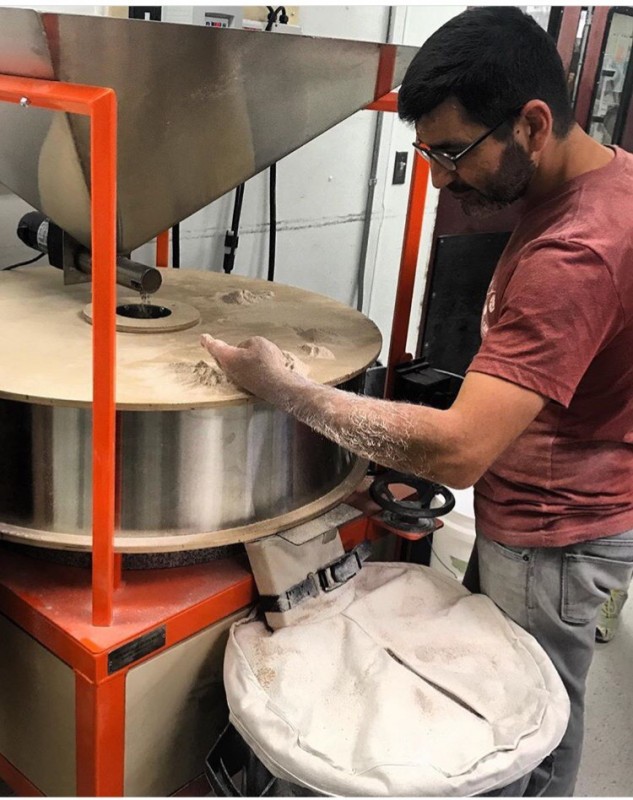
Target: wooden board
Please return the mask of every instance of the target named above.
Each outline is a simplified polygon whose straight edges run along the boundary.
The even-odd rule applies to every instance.
[[[289,364],[321,384],[338,384],[362,371],[374,361],[381,348],[381,337],[377,327],[360,313],[329,298],[289,286],[220,273],[168,269],[163,271],[163,286],[152,298],[152,303],[184,303],[198,310],[201,322],[185,330],[154,333],[117,332],[117,408],[124,409],[180,410],[244,402],[252,398],[229,382],[198,341],[203,332],[237,344],[254,335],[266,336],[289,354]],[[81,312],[91,301],[91,284],[64,286],[61,272],[46,265],[0,273],[0,397],[51,405],[88,406],[92,395],[92,328]],[[128,300],[131,290],[119,287],[118,298]]]

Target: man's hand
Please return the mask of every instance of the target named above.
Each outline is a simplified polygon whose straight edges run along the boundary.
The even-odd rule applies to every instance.
[[[239,386],[266,400],[273,400],[282,378],[287,375],[286,360],[281,350],[272,342],[262,337],[253,337],[241,343],[237,348],[207,334],[202,334],[200,344],[213,356],[228,376]]]

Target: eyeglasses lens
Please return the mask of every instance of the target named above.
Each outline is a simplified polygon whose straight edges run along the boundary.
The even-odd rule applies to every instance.
[[[456,164],[449,158],[440,152],[436,152],[424,147],[422,147],[415,142],[413,145],[416,151],[429,163],[436,163],[444,169],[450,171],[456,171]]]
[[[449,158],[445,156],[441,153],[432,153],[432,158],[444,169],[448,171],[456,171],[456,164]]]

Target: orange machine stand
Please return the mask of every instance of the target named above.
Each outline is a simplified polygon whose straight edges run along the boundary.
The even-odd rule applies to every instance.
[[[39,561],[23,553],[6,550],[0,560],[0,618],[17,637],[27,637],[46,655],[55,657],[73,679],[75,757],[75,796],[124,796],[125,790],[126,703],[127,681],[132,670],[146,664],[252,604],[257,595],[246,560],[235,556],[193,566],[121,572],[121,557],[114,553],[115,337],[116,181],[116,99],[113,90],[0,75],[0,101],[29,105],[91,116],[91,204],[94,308],[93,359],[100,367],[94,371],[93,432],[93,570]],[[428,171],[422,161],[416,157],[409,199],[388,371],[391,385],[394,365],[404,358]],[[0,749],[0,776],[23,797],[46,794],[23,766]],[[374,516],[377,507],[365,504],[365,516],[342,527],[341,534],[346,548],[381,533]],[[396,111],[396,96],[393,92],[367,107],[372,110]],[[393,68],[387,58],[384,69]]]
[[[245,557],[229,557],[191,566],[144,570],[126,570],[117,591],[113,624],[107,627],[93,625],[90,614],[90,573],[85,568],[48,563],[19,552],[6,551],[0,560],[0,612],[71,669],[74,676],[75,789],[69,793],[76,796],[124,796],[126,769],[126,689],[130,671],[148,662],[252,604],[257,598],[254,582]],[[0,775],[20,796],[36,796],[46,793],[4,755],[0,753]],[[363,516],[340,529],[346,550],[367,538],[373,539],[380,535],[380,525],[369,516]],[[183,791],[191,795],[196,793],[192,785],[184,785]],[[363,498],[370,514],[378,509]],[[208,750],[214,742],[208,741],[204,745]],[[205,783],[203,793],[209,793]]]
[[[76,777],[74,795],[79,796],[124,796],[125,711],[126,681],[129,670],[253,602],[255,595],[254,583],[246,562],[239,559],[222,559],[207,564],[161,570],[127,570],[117,592],[117,603],[112,626],[94,626],[90,616],[90,573],[87,569],[42,562],[21,553],[5,552],[0,560],[0,612],[73,670],[75,685],[75,713],[74,726]],[[19,795],[32,796],[45,793],[2,754],[0,758],[0,775]]]

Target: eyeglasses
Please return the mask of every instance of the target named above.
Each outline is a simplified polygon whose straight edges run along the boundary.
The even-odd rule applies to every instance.
[[[416,142],[412,143],[414,148],[424,159],[430,163],[435,162],[445,170],[453,172],[457,170],[458,161],[469,153],[505,123],[509,119],[520,111],[523,107],[523,104],[512,111],[495,125],[479,137],[456,155],[452,155],[443,151],[427,147]]]

